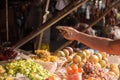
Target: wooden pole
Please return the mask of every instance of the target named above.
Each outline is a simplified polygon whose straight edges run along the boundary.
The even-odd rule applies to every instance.
[[[11,47],[14,49],[18,48],[25,44],[26,43],[30,40],[34,38],[40,34],[40,33],[44,31],[50,27],[63,18],[69,14],[74,11],[88,1],[90,0],[86,0],[79,2],[78,0],[78,2],[73,0],[73,2],[71,2],[71,4],[66,7],[64,8],[66,9],[64,9],[60,12],[59,13],[57,16],[53,17],[39,27],[35,30],[31,32],[28,36],[24,37],[23,39],[19,41],[14,45]]]
[[[93,26],[102,19],[103,19],[103,17],[107,15],[111,10],[114,6],[118,6],[120,3],[120,1],[116,1],[116,2],[112,4],[113,5],[109,7],[111,8],[109,8],[104,12],[102,16],[101,16],[91,24],[84,30],[81,32],[86,32],[89,28]],[[56,50],[55,52],[56,52],[61,49],[62,49],[72,43],[74,41],[68,41],[63,44],[65,45],[63,45]]]
[[[9,35],[8,22],[8,0],[6,0],[6,37],[7,43],[9,40]]]
[[[45,14],[43,15],[43,19],[42,23],[45,23],[47,19],[47,17],[49,13],[48,9],[49,7],[50,0],[48,0],[46,1]],[[40,49],[41,45],[44,32],[41,32],[41,34],[37,36],[36,47],[36,49]]]

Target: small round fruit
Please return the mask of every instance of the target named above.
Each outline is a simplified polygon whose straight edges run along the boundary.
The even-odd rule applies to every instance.
[[[63,49],[63,53],[64,52],[66,57],[70,55],[68,54],[70,54],[68,49]]]
[[[118,68],[118,65],[116,64],[110,64],[110,70]]]
[[[75,55],[73,58],[73,63],[80,63],[81,61],[81,57],[79,55]]]
[[[103,67],[106,67],[106,61],[102,60],[100,60],[99,63],[103,69]]]
[[[101,68],[101,64],[100,63],[96,63],[96,66],[99,68]]]
[[[84,62],[80,62],[78,65],[79,68],[84,66],[85,63]]]
[[[87,53],[86,54],[86,58],[88,59],[91,54],[89,50],[84,50],[83,52]]]
[[[97,55],[99,59],[99,61],[102,60],[102,55],[99,53],[95,53],[95,55]]]
[[[118,69],[114,69],[111,71],[115,73],[115,75],[119,75],[119,70]]]
[[[73,71],[74,71],[74,75],[76,73],[78,73],[78,66],[79,65],[75,64],[71,66]]]
[[[86,53],[85,52],[80,51],[76,53],[78,54],[76,55],[78,55],[83,59],[81,60],[86,59]]]
[[[103,59],[106,63],[107,65],[109,63],[108,60],[107,56],[106,58],[105,56]]]
[[[105,52],[100,52],[102,56],[102,58],[106,58],[107,57],[107,53]]]
[[[66,57],[68,62],[71,62],[72,60],[72,56],[68,56]]]
[[[107,75],[108,73],[111,77],[115,76],[115,73],[111,71],[107,72]]]
[[[69,55],[73,54],[73,52],[74,52],[72,47],[66,47],[65,50],[66,48],[69,52]]]
[[[99,59],[98,56],[94,55],[92,55],[89,57],[89,61],[95,63],[95,64],[98,63]]]
[[[58,51],[57,54],[58,57],[65,57],[65,53],[62,51]]]
[[[66,69],[67,73],[69,74],[73,74],[73,71],[71,66],[67,66]]]

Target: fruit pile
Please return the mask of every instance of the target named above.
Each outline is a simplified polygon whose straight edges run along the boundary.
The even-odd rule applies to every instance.
[[[64,57],[68,60],[64,63],[64,67],[77,65],[79,69],[80,68],[83,68],[84,72],[83,73],[83,80],[87,80],[85,79],[89,80],[89,79],[89,78],[96,78],[96,80],[117,80],[119,76],[120,72],[119,74],[119,70],[118,65],[114,64],[110,64],[108,61],[108,56],[111,56],[109,55],[105,52],[94,52],[87,49],[81,50],[74,50],[71,48],[68,49],[68,47],[66,48],[62,49],[64,50],[60,50],[55,54],[60,57]],[[93,80],[95,79],[91,79],[90,80]]]
[[[74,66],[68,66],[66,67],[67,75],[67,80],[82,80],[82,76],[83,68],[80,68],[76,65],[72,65]]]
[[[35,53],[36,55],[29,56],[34,60],[40,62],[54,62],[60,59],[59,58],[59,57],[52,55],[51,54],[49,51],[45,50],[35,50]]]
[[[84,73],[82,75],[83,80],[84,80],[88,79],[89,80],[89,78],[93,77],[94,78],[97,80],[117,80],[117,79],[108,74],[103,71],[104,70],[96,66],[92,63],[88,62],[87,61],[83,67]]]

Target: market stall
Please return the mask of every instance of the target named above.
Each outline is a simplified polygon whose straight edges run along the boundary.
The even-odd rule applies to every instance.
[[[41,25],[41,27],[37,29],[32,32],[27,36],[11,47],[7,48],[1,47],[0,54],[1,61],[0,62],[0,79],[3,80],[118,80],[120,74],[119,71],[119,57],[117,56],[109,55],[105,52],[95,51],[97,50],[91,49],[83,49],[83,50],[65,46],[72,42],[70,41],[68,41],[66,45],[66,42],[64,45],[54,52],[51,52],[47,50],[35,50],[35,52],[34,54],[20,49],[18,48],[20,47],[27,42],[37,36],[58,21],[69,14],[73,11],[74,11],[88,1],[89,0],[84,0],[86,1],[77,1],[69,5],[60,12],[58,16],[56,16],[50,20],[49,20],[45,23]],[[91,27],[101,20],[104,16],[108,14],[111,9],[116,5],[119,5],[120,1],[116,1],[106,12],[93,23],[86,29],[83,31],[85,31],[90,27]],[[111,59],[116,58],[116,60],[114,61]],[[117,59],[118,62],[116,62]]]

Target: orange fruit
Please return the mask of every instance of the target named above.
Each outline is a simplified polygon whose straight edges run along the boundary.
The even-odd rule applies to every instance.
[[[68,66],[67,65],[66,70],[68,74],[73,74],[74,73],[72,67]]]
[[[83,72],[84,72],[83,68],[78,68],[78,72],[82,73]]]
[[[78,66],[77,65],[73,65],[71,66],[74,73],[78,73]]]

